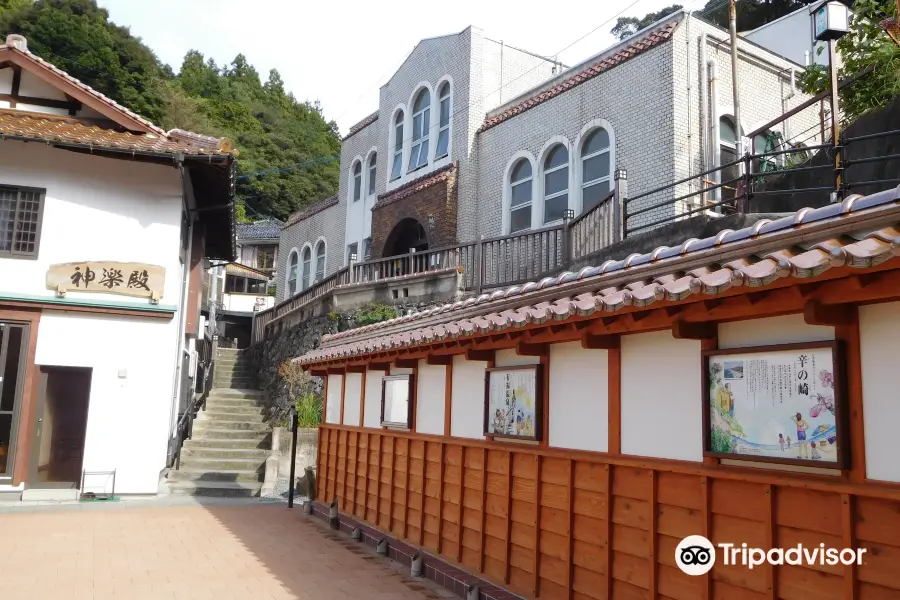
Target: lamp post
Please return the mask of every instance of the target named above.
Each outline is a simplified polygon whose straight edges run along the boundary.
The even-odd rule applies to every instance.
[[[829,57],[829,67],[831,99],[831,114],[832,144],[834,152],[834,164],[835,192],[832,200],[836,202],[842,200],[844,189],[842,150],[840,138],[839,97],[838,91],[837,56],[836,44],[838,40],[849,32],[850,12],[849,8],[845,3],[834,0],[828,0],[811,9],[811,16],[815,41],[828,41]]]
[[[292,508],[294,499],[295,487],[295,473],[296,453],[298,430],[298,415],[296,406],[292,406],[290,410],[289,421],[290,428],[292,432],[292,439],[290,463],[289,486],[288,508]]]

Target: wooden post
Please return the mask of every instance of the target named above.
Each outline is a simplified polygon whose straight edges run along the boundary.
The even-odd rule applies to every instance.
[[[421,500],[420,511],[418,545],[421,547],[423,543],[424,533],[424,520],[426,496],[426,487],[425,483],[426,479],[426,462],[428,443],[423,441],[422,445],[423,449],[422,457],[421,480],[421,488],[420,492]]]
[[[572,241],[570,232],[571,228],[571,222],[574,217],[574,211],[571,209],[566,209],[564,212],[563,222],[561,232],[561,240],[562,264],[560,265],[563,270],[567,270],[572,262]]]
[[[621,451],[621,348],[612,348],[607,351],[608,363],[608,454],[617,456]]]
[[[480,524],[479,572],[483,573],[485,568],[485,538],[486,534],[485,530],[486,524],[486,492],[487,458],[487,449],[482,447],[482,464],[481,481]]]
[[[388,516],[387,531],[393,531],[394,482],[394,473],[396,461],[397,443],[398,437],[391,437],[392,443],[391,459],[389,469],[389,499]]]
[[[541,467],[542,463],[540,454],[535,454],[535,496],[534,551],[534,566],[533,595],[536,599],[540,593],[540,543],[541,521]]]
[[[854,498],[849,494],[845,493],[841,495],[842,535],[843,544],[844,548],[857,548],[853,517],[854,507]],[[855,563],[844,566],[843,582],[844,598],[848,600],[856,600],[859,596],[858,574]]]
[[[461,562],[462,550],[463,525],[462,523],[464,508],[464,490],[466,450],[466,445],[460,447],[461,452],[459,476],[459,502],[457,516],[457,544],[455,554],[455,560],[459,563]]]
[[[376,525],[380,526],[382,521],[380,509],[381,495],[380,487],[381,483],[382,453],[382,441],[383,435],[379,434],[377,439],[378,441],[378,449],[376,455],[377,460],[376,471]]]
[[[438,513],[437,546],[437,552],[440,556],[443,546],[442,536],[443,530],[444,478],[445,446],[444,442],[440,442],[439,484],[438,491]]]
[[[847,394],[848,417],[845,422],[849,426],[850,450],[850,471],[849,476],[852,483],[863,484],[866,478],[866,468],[862,381],[861,350],[860,345],[858,311],[857,306],[851,306],[848,324],[835,326],[836,338],[843,343],[843,353],[846,366],[844,371],[846,379],[844,387]]]
[[[475,244],[474,286],[476,295],[480,295],[481,293],[483,282],[483,254],[484,236],[481,234]]]
[[[702,518],[702,535],[711,541],[711,535],[712,521],[710,479],[705,476],[701,476],[701,492],[702,498],[701,502]],[[711,571],[702,576],[705,579],[701,585],[701,600],[712,600],[712,573]]]
[[[452,413],[452,383],[453,365],[452,356],[450,361],[445,368],[445,395],[444,418],[444,436],[448,437],[451,435]]]
[[[628,216],[627,205],[628,192],[627,187],[627,171],[624,169],[616,169],[614,176],[615,183],[613,203],[613,243],[618,242],[627,237],[627,220]]]
[[[367,521],[368,519],[368,481],[370,472],[371,450],[371,434],[365,433],[366,438],[365,467],[365,473],[363,483],[363,508],[361,518]]]
[[[575,562],[574,561],[574,548],[575,544],[574,531],[574,491],[575,469],[575,461],[569,458],[568,479],[567,483],[568,495],[568,519],[566,532],[568,551],[565,587],[567,591],[567,599],[572,600],[574,596],[574,591],[573,587]]]
[[[766,546],[767,550],[775,547],[776,541],[776,531],[777,525],[775,511],[775,498],[776,488],[769,484],[764,485],[767,499],[766,524]],[[770,600],[777,600],[777,571],[772,564],[767,563],[765,566],[766,570],[767,589],[767,593],[766,597]]]
[[[512,451],[508,451],[508,461],[507,466],[508,470],[507,477],[506,504],[507,512],[507,525],[505,545],[505,566],[504,583],[508,584],[510,581],[510,576],[511,536],[512,523],[511,512],[512,507],[513,463],[513,455]]]
[[[649,529],[648,534],[649,550],[650,572],[648,593],[650,600],[655,600],[658,596],[658,571],[657,548],[658,537],[657,534],[658,523],[657,490],[657,479],[654,472],[651,468],[649,475]]]
[[[412,440],[406,437],[405,475],[405,492],[404,513],[403,538],[408,538],[409,506],[409,496],[410,468],[411,450]]]
[[[613,548],[613,544],[612,540],[613,536],[612,513],[613,496],[612,491],[613,483],[612,478],[611,465],[607,463],[604,467],[605,471],[605,492],[606,496],[605,533],[605,542],[606,550],[604,570],[606,598],[608,600],[612,600],[613,596],[612,558]]]
[[[416,274],[415,260],[415,256],[416,252],[415,248],[410,248],[409,251],[409,257],[408,255],[409,265],[408,274]]]

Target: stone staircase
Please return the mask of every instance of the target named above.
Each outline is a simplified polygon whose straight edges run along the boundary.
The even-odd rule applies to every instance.
[[[201,410],[194,422],[192,438],[185,441],[182,448],[180,469],[169,471],[167,479],[169,492],[173,494],[204,496],[250,497],[259,496],[265,472],[265,462],[271,451],[271,432],[263,421],[261,405],[264,393],[257,391],[251,367],[245,354],[237,350],[219,349],[216,360],[213,387],[207,399],[205,412]]]

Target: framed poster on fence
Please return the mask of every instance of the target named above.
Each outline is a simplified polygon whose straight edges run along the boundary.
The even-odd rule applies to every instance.
[[[505,367],[486,369],[484,431],[486,437],[519,439],[533,441],[540,441],[542,429],[542,374],[540,365],[527,365],[525,366]]]
[[[703,352],[704,374],[704,456],[836,468],[846,466],[845,409],[839,365],[839,346],[834,342],[808,343],[709,351]]]
[[[407,375],[394,375],[384,377],[382,381],[381,425],[388,427],[411,429],[413,406],[413,394],[414,376],[406,374]]]

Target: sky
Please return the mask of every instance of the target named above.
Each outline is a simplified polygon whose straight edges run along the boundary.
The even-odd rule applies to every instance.
[[[187,51],[195,48],[221,65],[229,63],[242,52],[265,80],[270,69],[277,68],[287,87],[299,100],[320,101],[326,119],[337,121],[341,133],[378,108],[378,91],[422,38],[457,33],[472,24],[482,29],[487,37],[543,55],[557,56],[562,63],[572,66],[615,43],[610,31],[619,15],[639,17],[672,4],[674,0],[553,0],[549,3],[475,0],[452,0],[434,4],[404,2],[277,0],[97,0],[117,25],[126,26],[177,72]],[[682,0],[687,8],[702,8],[706,1]],[[595,29],[599,29],[573,45],[572,43]]]

